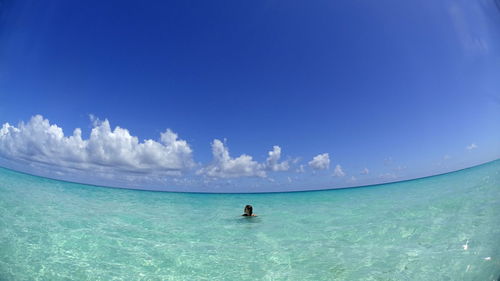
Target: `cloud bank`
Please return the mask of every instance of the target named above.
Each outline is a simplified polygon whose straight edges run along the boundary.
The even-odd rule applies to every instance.
[[[150,139],[140,142],[136,136],[132,136],[127,129],[116,127],[112,130],[108,120],[100,121],[95,119],[89,138],[83,140],[81,129],[76,128],[72,135],[66,136],[61,128],[45,119],[40,115],[35,115],[26,123],[22,122],[16,127],[5,122],[0,130],[0,156],[13,161],[21,161],[63,168],[104,174],[113,173],[149,174],[154,173],[168,175],[178,175],[195,165],[192,159],[192,150],[186,141],[178,139],[178,135],[169,129],[161,133],[159,142]]]
[[[65,135],[62,128],[40,115],[35,115],[27,122],[21,122],[16,126],[5,123],[0,128],[0,164],[19,170],[50,177],[54,177],[72,181],[128,187],[149,188],[167,187],[171,189],[186,187],[213,187],[213,184],[232,185],[235,177],[252,187],[264,183],[287,184],[300,184],[309,176],[305,172],[330,169],[329,153],[318,154],[308,162],[300,163],[298,158],[284,158],[281,146],[274,145],[260,161],[250,155],[242,154],[233,158],[225,141],[214,139],[211,144],[212,162],[205,164],[194,164],[193,151],[187,141],[180,139],[178,135],[170,129],[166,129],[157,140],[148,139],[141,141],[126,129],[117,126],[112,128],[108,120],[103,121],[91,116],[92,128],[87,138],[82,137],[82,129],[76,128],[70,135]],[[346,177],[341,165],[336,164],[332,173],[324,173],[324,176]],[[293,171],[299,174],[294,178],[284,176],[273,178],[271,173]],[[394,173],[380,174],[379,179],[392,180],[397,178]],[[371,172],[366,167],[359,173],[366,176]],[[468,151],[478,147],[475,143],[467,146]],[[353,182],[357,179],[352,176],[349,181]]]

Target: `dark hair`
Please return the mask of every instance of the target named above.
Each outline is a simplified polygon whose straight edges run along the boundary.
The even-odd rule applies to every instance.
[[[246,205],[244,210],[246,214],[246,210],[248,209],[249,215],[252,215],[253,211],[253,207],[250,205]]]

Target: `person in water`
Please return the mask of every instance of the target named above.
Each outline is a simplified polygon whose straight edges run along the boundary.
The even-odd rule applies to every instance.
[[[250,205],[246,205],[244,209],[244,214],[241,215],[244,216],[255,216],[257,215],[253,214],[253,207]]]

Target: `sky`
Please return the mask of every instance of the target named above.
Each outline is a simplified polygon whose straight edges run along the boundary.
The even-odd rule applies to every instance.
[[[0,166],[41,176],[92,184],[144,189],[205,192],[264,192],[336,188],[405,180],[453,171],[500,158],[500,4],[497,0],[465,1],[288,1],[0,1]]]

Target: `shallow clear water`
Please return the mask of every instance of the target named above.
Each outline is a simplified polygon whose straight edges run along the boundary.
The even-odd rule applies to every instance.
[[[103,188],[51,180],[0,169],[0,280],[497,280],[500,274],[500,161],[495,161],[481,166],[445,175],[393,184],[354,189],[311,192],[264,194],[192,194],[151,192]],[[247,218],[239,216],[245,204],[252,204],[259,217]]]

